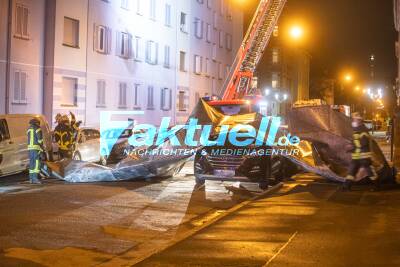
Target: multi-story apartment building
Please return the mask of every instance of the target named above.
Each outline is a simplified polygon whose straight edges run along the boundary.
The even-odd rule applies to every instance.
[[[263,89],[270,88],[271,92],[277,92],[282,95],[287,95],[287,99],[283,99],[280,95],[280,101],[276,101],[275,97],[275,93],[271,94],[271,112],[273,115],[280,114],[284,115],[294,102],[301,100],[309,100],[309,90],[310,84],[309,80],[310,70],[310,55],[303,49],[287,42],[286,38],[282,38],[282,35],[277,26],[273,34],[257,70],[258,82],[258,86]]]
[[[50,121],[58,113],[74,112],[88,126],[99,126],[100,111],[143,111],[145,115],[138,115],[135,119],[140,122],[158,124],[163,116],[171,116],[173,123],[184,122],[200,97],[217,91],[222,85],[230,65],[242,40],[242,12],[229,0],[25,0],[0,1],[0,113],[44,113]]]

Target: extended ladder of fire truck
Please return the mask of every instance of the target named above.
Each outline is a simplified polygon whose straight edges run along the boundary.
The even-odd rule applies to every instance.
[[[278,20],[286,2],[286,0],[261,0],[247,32],[237,54],[229,74],[224,83],[220,91],[220,96],[222,96],[222,100],[227,100],[240,99],[247,95],[252,95],[256,93],[251,90],[254,71],[258,64],[277,24]]]

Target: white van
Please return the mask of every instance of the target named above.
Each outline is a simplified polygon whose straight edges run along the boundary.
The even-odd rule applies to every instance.
[[[37,118],[40,122],[43,133],[44,147],[49,159],[53,158],[51,152],[52,148],[51,137],[51,132],[48,124],[44,116],[31,114],[12,114],[6,115],[0,114],[0,177],[24,171],[24,170],[28,169],[29,163],[29,159],[27,147],[27,130],[29,126],[29,121],[34,118]]]

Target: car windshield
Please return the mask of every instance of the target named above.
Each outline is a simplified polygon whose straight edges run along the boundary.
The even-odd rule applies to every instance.
[[[250,112],[249,105],[238,105],[233,104],[231,105],[218,105],[213,107],[225,115],[233,115],[246,114]]]

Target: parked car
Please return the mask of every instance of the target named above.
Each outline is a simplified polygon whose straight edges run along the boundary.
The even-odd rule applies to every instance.
[[[77,143],[75,149],[73,153],[73,159],[78,160],[90,162],[100,162],[100,164],[105,165],[111,162],[116,162],[122,159],[126,156],[125,151],[128,145],[128,139],[129,131],[122,134],[120,138],[116,137],[117,141],[111,147],[109,152],[106,147],[101,145],[100,133],[97,129],[91,128],[81,128],[78,133]],[[105,140],[109,139],[114,136],[114,132],[111,130],[104,133],[103,137]],[[102,149],[104,151],[101,153]]]
[[[40,121],[43,134],[45,152],[49,160],[52,160],[52,149],[51,132],[47,121],[42,115],[26,114],[11,114],[9,115],[0,115],[0,176],[3,176],[21,172],[27,170],[29,165],[29,157],[27,147],[27,135],[26,133],[29,126],[29,121],[34,118],[36,118]]]

